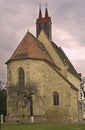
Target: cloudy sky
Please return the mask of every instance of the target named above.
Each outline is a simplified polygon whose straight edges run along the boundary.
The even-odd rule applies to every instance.
[[[85,28],[85,0],[0,0],[0,78],[2,81],[6,81],[6,67],[5,63],[10,57],[24,36],[28,29],[32,34],[37,35],[35,34],[36,30],[36,18],[38,17],[39,5],[39,4],[43,5],[41,6],[43,15],[44,15],[45,7],[45,3],[49,4],[48,5],[48,9],[50,17],[51,15],[52,21],[52,38],[53,40],[57,45],[62,47],[64,51],[67,55],[71,62],[79,73],[82,73],[83,77],[85,74]]]

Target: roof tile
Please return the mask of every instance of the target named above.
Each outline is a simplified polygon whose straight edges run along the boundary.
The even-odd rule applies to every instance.
[[[48,52],[41,42],[29,32],[28,31],[20,43],[15,51],[11,57],[8,61],[7,63],[12,60],[18,59],[22,59],[23,58],[25,59],[30,58],[41,59],[45,60],[44,59],[54,64],[54,63],[50,56]]]

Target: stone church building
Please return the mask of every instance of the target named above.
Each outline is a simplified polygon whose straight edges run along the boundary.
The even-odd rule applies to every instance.
[[[80,121],[82,117],[81,106],[81,97],[80,84],[81,78],[80,76],[68,58],[65,54],[61,47],[58,47],[52,40],[52,32],[51,27],[52,23],[51,18],[49,15],[47,7],[46,7],[45,11],[45,15],[46,16],[42,17],[42,11],[40,7],[39,11],[39,15],[36,21],[36,37],[28,31],[18,46],[13,54],[7,62],[6,61],[7,67],[7,86],[8,84],[7,91],[7,121],[10,122],[30,122],[31,120],[36,122],[43,121],[41,122],[52,121],[64,121],[69,122]]]

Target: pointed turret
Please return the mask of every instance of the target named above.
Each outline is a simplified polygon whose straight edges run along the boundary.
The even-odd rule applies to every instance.
[[[42,13],[41,8],[41,4],[38,6],[40,7],[39,10],[39,19],[42,19]]]
[[[52,41],[51,30],[51,17],[49,17],[48,12],[47,5],[46,3],[45,16],[43,19],[42,15],[41,6],[40,4],[39,12],[39,16],[37,20],[36,21],[36,36],[38,37],[42,29],[44,32],[45,32],[49,40]]]
[[[48,18],[50,16],[48,14],[47,3],[46,4],[45,14],[45,18]]]

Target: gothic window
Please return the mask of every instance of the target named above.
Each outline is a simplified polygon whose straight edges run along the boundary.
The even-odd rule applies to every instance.
[[[59,105],[59,93],[58,92],[54,92],[53,95],[54,106],[55,105]]]
[[[19,73],[18,71],[19,79],[19,86],[23,87],[25,82],[25,76],[23,68],[19,68]]]

